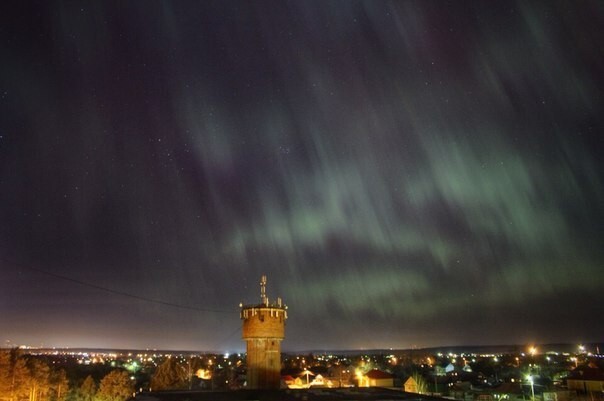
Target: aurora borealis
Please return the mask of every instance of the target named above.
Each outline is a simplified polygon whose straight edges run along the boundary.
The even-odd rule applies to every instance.
[[[0,340],[14,344],[212,350],[243,350],[237,304],[259,300],[259,277],[268,275],[268,296],[282,296],[291,311],[283,349],[408,348],[440,345],[599,341],[604,338],[603,307],[604,170],[602,166],[604,91],[604,5],[600,2],[262,1],[146,2],[39,2],[0,5],[0,51]],[[191,307],[177,308],[142,298]]]

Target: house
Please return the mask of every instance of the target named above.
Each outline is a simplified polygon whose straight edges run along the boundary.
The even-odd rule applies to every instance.
[[[576,398],[576,392],[569,390],[558,390],[556,391],[548,391],[542,393],[543,401],[568,401],[572,400]]]
[[[451,363],[447,363],[449,364],[436,365],[435,368],[435,372],[436,376],[444,376],[450,374],[455,371],[455,366]]]
[[[588,366],[580,366],[570,372],[569,376],[567,378],[567,388],[570,390],[574,390],[585,393],[594,392],[604,392],[604,372],[592,363]]]
[[[376,369],[370,371],[363,375],[359,375],[359,387],[394,387],[394,376],[389,373]]]
[[[285,375],[281,377],[281,381],[282,381],[284,385],[281,387],[287,387],[295,383],[295,378],[290,375]]]
[[[324,378],[321,374],[317,374],[314,378],[311,383],[310,382],[311,387],[317,388],[318,387],[332,387],[333,385],[331,381]]]
[[[417,381],[412,377],[411,376],[405,381],[404,386],[404,391],[406,392],[415,393],[419,393]]]
[[[471,392],[471,387],[472,387],[470,382],[463,382],[459,382],[453,383],[449,386],[449,396],[457,400],[473,400],[474,396]]]
[[[524,399],[521,383],[517,382],[505,382],[490,390],[496,400],[502,400],[519,401]]]

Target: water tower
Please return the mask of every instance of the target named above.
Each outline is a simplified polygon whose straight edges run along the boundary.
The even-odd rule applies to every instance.
[[[278,389],[280,385],[281,355],[281,342],[284,338],[285,330],[285,322],[287,318],[287,308],[279,297],[275,302],[270,302],[266,294],[266,276],[262,276],[260,284],[261,290],[261,304],[247,305],[240,304],[241,309],[240,316],[243,321],[242,337],[247,346],[247,387],[254,389]]]

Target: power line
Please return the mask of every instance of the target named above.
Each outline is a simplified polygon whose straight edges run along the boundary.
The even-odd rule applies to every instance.
[[[142,296],[121,291],[102,286],[85,281],[48,271],[34,267],[12,262],[9,264],[30,270],[56,278],[60,279],[81,285],[110,293],[135,299],[142,301],[154,303],[166,306],[203,312],[231,314],[234,312],[231,311],[203,308],[179,304]]]
[[[214,351],[218,351],[226,348],[227,345],[230,339],[231,340],[232,339],[234,335],[241,332],[241,325],[238,325],[231,333],[224,337],[220,339],[220,340],[214,348]]]

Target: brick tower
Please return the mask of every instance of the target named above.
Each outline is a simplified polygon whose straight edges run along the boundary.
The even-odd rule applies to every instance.
[[[281,342],[284,338],[285,324],[287,317],[287,307],[282,302],[281,298],[277,298],[276,302],[271,303],[266,295],[266,276],[262,276],[260,284],[261,288],[261,304],[247,305],[240,304],[241,309],[240,316],[243,321],[242,337],[247,346],[247,387],[254,389],[278,389],[280,385],[281,355]]]

